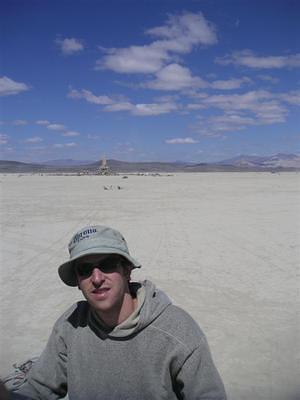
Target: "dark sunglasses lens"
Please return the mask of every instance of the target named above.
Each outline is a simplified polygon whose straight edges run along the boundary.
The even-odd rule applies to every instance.
[[[108,257],[101,261],[99,261],[99,268],[103,270],[108,270],[112,269],[116,267],[116,260],[112,257]]]
[[[95,263],[81,263],[83,264],[78,264],[76,268],[77,272],[79,276],[87,276],[91,275],[92,272],[95,265],[93,264]]]
[[[115,271],[118,266],[119,264],[120,266],[120,257],[116,256],[110,256],[97,262],[89,263],[88,262],[79,264],[76,267],[77,272],[79,276],[83,277],[87,277],[91,275],[94,268],[99,268],[102,272],[107,273]]]
[[[100,269],[104,272],[111,272],[115,271],[117,266],[119,265],[119,257],[112,256],[103,260],[98,263]]]

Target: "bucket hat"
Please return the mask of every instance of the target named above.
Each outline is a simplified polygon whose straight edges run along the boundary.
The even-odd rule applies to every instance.
[[[58,269],[58,273],[62,281],[69,286],[77,286],[77,280],[74,267],[74,261],[86,255],[103,254],[117,254],[122,256],[129,261],[133,268],[140,268],[141,264],[132,257],[129,253],[128,247],[125,239],[120,232],[110,227],[98,225],[84,227],[72,236],[68,246],[70,258],[68,261],[60,265]]]

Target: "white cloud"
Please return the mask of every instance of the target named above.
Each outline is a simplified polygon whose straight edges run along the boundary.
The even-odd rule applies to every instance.
[[[292,55],[282,56],[258,56],[250,50],[245,50],[241,51],[238,51],[220,58],[216,58],[216,62],[223,65],[227,65],[231,64],[245,66],[250,68],[265,69],[293,68],[300,67],[300,53]]]
[[[18,126],[24,126],[28,124],[28,121],[24,120],[15,120],[14,122],[13,120],[13,125]]]
[[[163,68],[156,73],[156,79],[153,80],[143,85],[145,87],[153,89],[162,90],[181,90],[191,88],[195,88],[206,87],[207,83],[198,77],[193,77],[189,69],[178,64],[173,63]]]
[[[129,154],[136,151],[136,150],[132,145],[130,142],[123,143],[119,142],[116,145],[116,146],[113,153],[118,156],[120,155],[124,155]]]
[[[198,143],[198,141],[193,139],[193,138],[188,137],[186,138],[176,138],[165,140],[165,143],[170,144],[193,144]]]
[[[173,102],[179,99],[180,97],[180,96],[176,94],[177,95],[169,95],[157,96],[152,99],[156,102],[161,103]]]
[[[102,59],[97,61],[96,65],[96,69],[109,69],[119,73],[155,73],[172,60],[175,54],[183,54],[191,52],[193,48],[198,45],[211,45],[217,43],[217,39],[214,26],[204,18],[203,13],[184,13],[181,15],[170,15],[165,25],[153,28],[146,31],[146,33],[159,39],[147,45],[141,46],[131,46],[127,48],[120,48],[100,49],[108,53]]]
[[[230,90],[239,88],[244,84],[248,84],[252,82],[250,78],[246,77],[242,77],[244,78],[236,79],[222,80],[218,80],[214,81],[210,84],[211,88],[215,89],[226,90]]]
[[[153,73],[160,69],[169,58],[169,57],[166,51],[154,45],[147,45],[145,46],[130,46],[129,48],[117,49],[110,49],[106,51],[110,54],[105,55],[102,59],[97,61],[96,66],[96,70],[103,69],[108,69],[120,73]]]
[[[36,137],[32,137],[25,140],[26,143],[36,143],[41,142],[44,140],[40,137],[34,136]]]
[[[276,100],[276,96],[269,92],[262,90],[257,91],[251,91],[243,94],[225,95],[213,95],[203,99],[202,104],[203,104],[227,111],[249,112],[254,113],[257,118],[259,123],[267,123],[284,122],[287,114],[287,109],[280,103]]]
[[[282,105],[275,100],[269,102],[265,102],[259,107],[255,111],[259,123],[264,124],[282,123],[286,121],[286,118],[288,114],[288,110]]]
[[[191,51],[193,46],[202,44],[203,45],[211,45],[217,43],[217,38],[214,26],[208,21],[205,18],[201,12],[197,13],[186,12],[181,15],[170,15],[165,25],[147,30],[146,33],[162,39],[159,44],[169,50],[186,53]]]
[[[118,102],[120,103],[116,103],[109,105],[108,105],[102,110],[109,112],[129,111],[131,111],[134,107],[134,105],[132,103],[128,102]]]
[[[5,76],[4,76],[0,78],[0,96],[16,95],[22,92],[30,90],[29,86],[24,83],[14,81],[11,79]]]
[[[77,144],[73,142],[69,142],[71,143],[63,143],[65,144],[60,143],[54,144],[53,147],[58,148],[64,148],[73,147],[77,146]]]
[[[207,108],[205,105],[197,103],[191,103],[186,106],[187,110],[197,110]]]
[[[60,38],[56,39],[55,43],[59,45],[61,50],[64,55],[72,55],[76,53],[80,52],[84,50],[84,44],[82,40],[74,38],[72,38],[58,39]]]
[[[227,113],[227,114],[217,116],[209,117],[207,126],[208,125],[212,131],[217,132],[235,131],[243,129],[247,126],[251,125],[255,125],[256,123],[255,119],[250,117],[244,116],[243,115]]]
[[[70,137],[79,136],[80,134],[79,132],[75,131],[68,131],[64,132],[62,136]]]
[[[0,134],[0,144],[4,144],[8,143],[9,139],[9,136],[5,134]]]
[[[133,115],[142,116],[159,115],[169,113],[178,109],[177,105],[173,103],[153,103],[151,104],[136,104],[132,110],[133,111],[131,111]]]
[[[51,123],[47,120],[37,120],[35,123],[38,125],[48,125]]]
[[[205,92],[201,92],[191,89],[192,90],[185,91],[185,94],[190,97],[196,99],[200,99],[207,98],[209,95]]]
[[[280,95],[262,90],[257,91],[251,91],[243,94],[221,95],[212,95],[202,99],[197,103],[188,105],[188,109],[196,109],[198,105],[200,107],[214,108],[224,111],[223,115],[212,116],[208,118],[202,117],[195,126],[196,130],[203,135],[217,135],[226,131],[235,131],[244,129],[248,126],[261,125],[266,125],[285,122],[288,114],[288,110],[281,101]],[[291,96],[290,101],[296,101],[296,97]],[[288,97],[285,98],[287,102]]]
[[[134,104],[128,101],[124,100],[120,100],[118,101],[108,97],[109,96],[96,96],[91,92],[84,89],[80,91],[72,89],[68,96],[74,99],[82,98],[91,103],[105,106],[101,109],[105,112],[118,112],[125,111],[129,112],[133,115],[140,116],[147,116],[165,114],[177,110],[178,106],[172,101],[167,102],[151,103],[146,103]]]
[[[45,146],[30,146],[30,148],[27,148],[32,152],[40,152],[45,150],[48,148]]]
[[[294,90],[296,91],[291,91],[280,95],[279,97],[286,102],[292,105],[295,105],[300,106],[300,90]]]
[[[47,124],[47,129],[57,131],[63,131],[67,128],[62,124],[49,124],[48,126]]]
[[[159,103],[133,104],[129,102],[117,103],[107,106],[102,110],[108,112],[129,111],[132,115],[139,116],[152,116],[164,114],[177,110],[178,106],[174,103]]]
[[[264,81],[268,82],[272,84],[275,84],[279,82],[279,79],[274,77],[273,76],[264,74],[259,74],[261,75],[256,76],[260,79]]]
[[[70,98],[75,99],[84,99],[89,102],[94,104],[103,105],[108,105],[113,103],[113,100],[107,96],[106,95],[102,96],[97,96],[95,95],[90,91],[84,89],[80,91],[79,91],[75,89],[71,89],[68,94],[67,96]]]

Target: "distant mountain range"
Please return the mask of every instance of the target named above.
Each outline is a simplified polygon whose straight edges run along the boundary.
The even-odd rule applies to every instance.
[[[253,156],[241,155],[237,157],[227,160],[222,161],[217,164],[221,165],[233,165],[239,167],[249,167],[272,168],[300,168],[300,155],[279,153],[275,155],[269,156]]]
[[[39,163],[42,165],[55,166],[64,166],[62,167],[73,166],[85,165],[89,164],[94,163],[97,161],[86,160],[82,160],[64,159],[60,159],[56,160],[51,160]]]
[[[129,162],[114,160],[107,160],[107,164],[113,173],[132,173],[137,172],[141,173],[156,172],[199,172],[236,171],[285,171],[300,170],[300,155],[279,153],[271,156],[253,156],[243,155],[219,162],[209,163],[170,162]],[[82,173],[96,173],[100,166],[100,162],[78,161],[70,159],[64,160],[54,160],[41,163],[26,163],[14,161],[0,160],[0,173]]]

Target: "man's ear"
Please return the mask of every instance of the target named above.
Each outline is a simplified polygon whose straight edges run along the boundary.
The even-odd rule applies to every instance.
[[[78,290],[82,291],[81,290],[79,280],[77,275],[76,277],[77,285]]]
[[[81,289],[79,283],[78,274],[77,276],[76,269],[76,261],[73,261],[72,265],[73,269],[73,273],[74,273],[77,284],[77,287],[80,291]]]
[[[124,270],[124,274],[127,280],[130,281],[131,279],[132,266],[128,264],[127,264],[123,266]]]
[[[79,280],[77,275],[76,277],[77,282],[77,286],[78,290],[82,291],[81,290]]]

